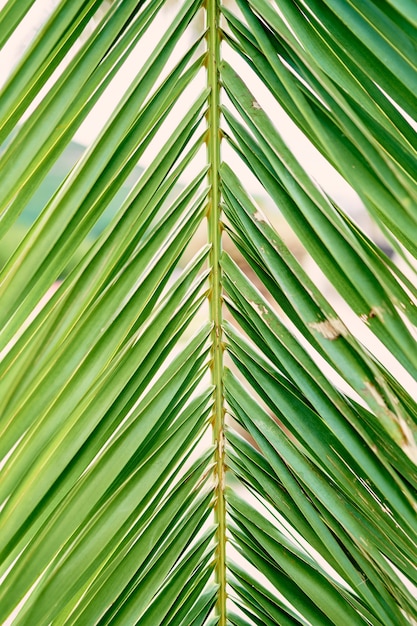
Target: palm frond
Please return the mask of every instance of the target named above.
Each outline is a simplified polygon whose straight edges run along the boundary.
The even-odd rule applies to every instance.
[[[417,540],[416,269],[416,152],[416,11],[407,2],[340,0],[186,0],[174,3],[163,0],[59,0],[5,79],[0,98],[0,239],[20,234],[28,205],[75,137],[109,99],[115,99],[96,136],[38,213],[0,271],[0,525],[0,622],[7,624],[131,624],[167,626],[409,624],[417,620]],[[306,150],[326,162],[353,191],[374,228],[368,231],[342,198],[314,180],[283,131],[291,123],[304,137]],[[0,44],[4,55],[38,3],[8,0],[0,11]],[[124,91],[115,95],[114,86],[127,66],[132,67]],[[120,191],[137,172],[142,170],[126,196],[119,203]],[[288,228],[298,240],[295,253]]]

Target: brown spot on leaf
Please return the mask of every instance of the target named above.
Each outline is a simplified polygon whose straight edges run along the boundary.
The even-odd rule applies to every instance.
[[[367,323],[369,320],[374,318],[378,316],[378,317],[382,318],[383,316],[383,311],[382,307],[372,307],[368,313],[361,314],[360,317],[363,322]]]
[[[334,319],[330,319],[318,322],[310,323],[309,327],[321,334],[325,339],[334,340],[341,336],[346,336],[347,332],[347,329],[341,320],[337,318],[332,318]]]
[[[385,408],[386,408],[386,405],[384,400],[381,395],[377,390],[374,384],[373,384],[369,381],[365,381],[365,387],[372,397],[380,407]]]
[[[254,219],[259,222],[267,223],[267,219],[266,218],[260,210],[257,210],[254,214]]]
[[[409,458],[415,463],[417,463],[417,443],[415,439],[412,431],[410,427],[407,423],[404,418],[400,417],[398,418],[399,424],[403,438],[403,444],[402,448]]]

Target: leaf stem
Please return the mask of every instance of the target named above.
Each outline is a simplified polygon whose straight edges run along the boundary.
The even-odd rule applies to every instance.
[[[220,12],[219,0],[207,0],[206,8],[208,56],[207,61],[207,79],[210,90],[208,115],[207,156],[210,168],[208,173],[210,186],[208,218],[208,235],[211,246],[210,263],[210,316],[213,324],[212,337],[212,381],[214,386],[213,439],[215,446],[216,496],[214,506],[215,522],[217,526],[216,542],[217,541],[215,575],[219,587],[216,608],[219,626],[226,626],[226,518],[225,495],[224,418],[223,363],[222,321],[222,279],[220,263],[222,233],[220,199],[220,144],[221,140],[220,119],[220,79],[219,75],[220,53],[220,28],[219,24]]]

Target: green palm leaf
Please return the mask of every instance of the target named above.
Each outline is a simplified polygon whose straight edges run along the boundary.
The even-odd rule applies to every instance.
[[[0,622],[6,624],[129,624],[174,626],[336,624],[406,625],[416,621],[417,502],[416,307],[417,108],[416,11],[408,2],[365,0],[185,0],[173,3],[166,0],[58,0],[5,79],[0,100],[0,239],[17,242],[0,271],[0,537]],[[306,148],[352,186],[372,229],[350,212],[349,202],[317,184],[285,137],[291,123],[304,138]],[[23,233],[25,211],[75,136],[102,115],[106,104],[107,120]],[[39,3],[7,0],[0,11],[0,39],[4,60]],[[127,65],[130,69],[123,89],[115,88]],[[137,179],[124,199],[119,193],[135,175]]]

